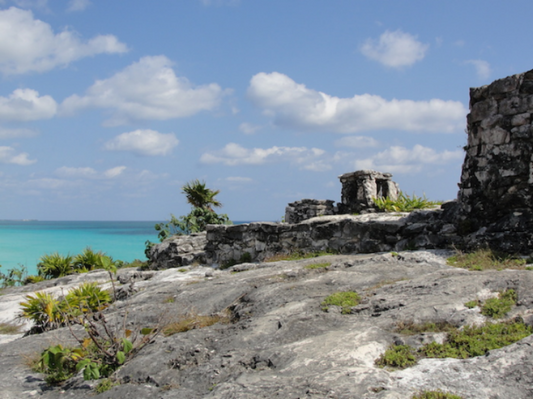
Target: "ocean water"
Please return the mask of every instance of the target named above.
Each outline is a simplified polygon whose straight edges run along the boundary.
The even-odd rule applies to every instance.
[[[36,265],[42,255],[57,252],[63,255],[75,255],[81,252],[84,248],[89,247],[96,251],[102,251],[116,260],[121,260],[130,262],[136,259],[145,260],[144,250],[146,240],[158,243],[157,234],[153,226],[159,222],[145,221],[34,221],[0,221],[0,259],[1,271],[5,273],[8,269],[22,265],[26,266],[29,274],[37,274]]]

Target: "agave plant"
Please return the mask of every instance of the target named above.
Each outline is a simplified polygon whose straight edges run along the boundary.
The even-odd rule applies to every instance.
[[[42,276],[47,279],[62,277],[72,273],[73,271],[72,265],[73,261],[73,257],[69,255],[64,256],[56,252],[50,255],[46,254],[41,257],[39,262],[37,266],[39,276]]]
[[[54,298],[51,294],[43,292],[36,292],[35,296],[29,295],[25,296],[26,301],[20,303],[22,310],[21,314],[18,316],[31,320],[39,328],[44,331],[56,328],[65,322],[64,313],[61,302]]]
[[[78,272],[85,272],[90,271],[97,267],[100,257],[105,255],[102,251],[94,252],[90,247],[86,247],[82,252],[82,253],[76,256],[73,261],[73,269]]]
[[[109,292],[100,288],[97,283],[93,282],[94,283],[83,283],[78,287],[71,290],[65,297],[66,305],[69,314],[76,314],[100,311],[106,308],[111,301],[111,296]]]

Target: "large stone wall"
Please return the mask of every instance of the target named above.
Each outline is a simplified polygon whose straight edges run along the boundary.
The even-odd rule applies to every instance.
[[[468,138],[458,197],[462,210],[461,226],[469,232],[475,232],[476,242],[483,240],[490,246],[512,252],[526,252],[533,249],[532,237],[533,227],[532,207],[533,203],[533,128],[532,124],[533,104],[533,70],[528,72],[498,80],[489,85],[470,89],[470,112],[467,118],[467,128]]]

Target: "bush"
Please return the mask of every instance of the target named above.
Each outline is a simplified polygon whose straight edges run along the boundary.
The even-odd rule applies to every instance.
[[[526,260],[508,255],[499,253],[488,249],[479,249],[473,252],[467,253],[459,251],[454,255],[447,259],[447,263],[451,266],[463,268],[474,271],[493,270],[498,270],[510,268],[515,269],[525,269]]]
[[[39,276],[41,276],[47,279],[62,277],[74,272],[72,267],[73,261],[73,257],[69,255],[65,256],[59,254],[56,252],[50,255],[46,254],[41,257],[39,262],[37,266]]]
[[[25,281],[27,278],[27,270],[25,266],[19,265],[20,266],[8,270],[7,274],[1,273],[0,271],[0,288],[4,288],[12,286],[20,285],[24,285]]]
[[[416,364],[416,357],[414,349],[407,345],[393,345],[386,350],[377,360],[376,358],[375,364],[381,367],[405,368]]]
[[[85,272],[90,271],[98,267],[99,262],[101,257],[106,255],[102,251],[94,252],[90,247],[86,247],[82,252],[82,253],[77,255],[73,260],[73,264],[72,266],[74,271],[79,272]]]
[[[60,301],[54,298],[51,294],[43,292],[36,292],[34,296],[30,295],[26,295],[26,301],[20,303],[22,311],[19,317],[31,320],[40,331],[47,331],[58,327],[64,323],[64,309],[62,309]]]
[[[111,296],[109,292],[101,289],[98,284],[93,282],[94,283],[83,283],[78,287],[71,290],[65,297],[66,305],[69,314],[80,312],[84,313],[101,311],[107,307],[111,301]]]
[[[484,303],[481,308],[481,313],[486,316],[494,318],[501,318],[505,316],[511,309],[516,303],[517,297],[515,292],[512,288],[499,294],[498,298],[493,298],[487,299]]]
[[[393,200],[388,197],[373,198],[374,204],[380,211],[385,212],[410,212],[417,209],[422,209],[431,208],[441,204],[441,202],[435,201],[429,201],[425,196],[421,197],[417,197],[416,195],[409,196],[400,191],[397,199]]]
[[[350,312],[350,308],[358,305],[360,298],[359,294],[355,292],[348,291],[346,292],[337,292],[325,298],[321,305],[322,305],[322,310],[327,311],[330,306],[340,306],[342,309],[342,313],[345,314]]]
[[[59,344],[60,345],[52,346],[43,351],[35,370],[46,374],[45,381],[50,384],[58,383],[66,380],[75,374],[78,361],[83,357],[83,350],[78,348],[76,349],[65,347]]]

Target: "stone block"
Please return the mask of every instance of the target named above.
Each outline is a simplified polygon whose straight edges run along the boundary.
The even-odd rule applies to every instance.
[[[469,122],[474,123],[490,117],[497,114],[498,106],[497,102],[494,100],[484,100],[486,101],[481,101],[474,104],[469,115]]]

